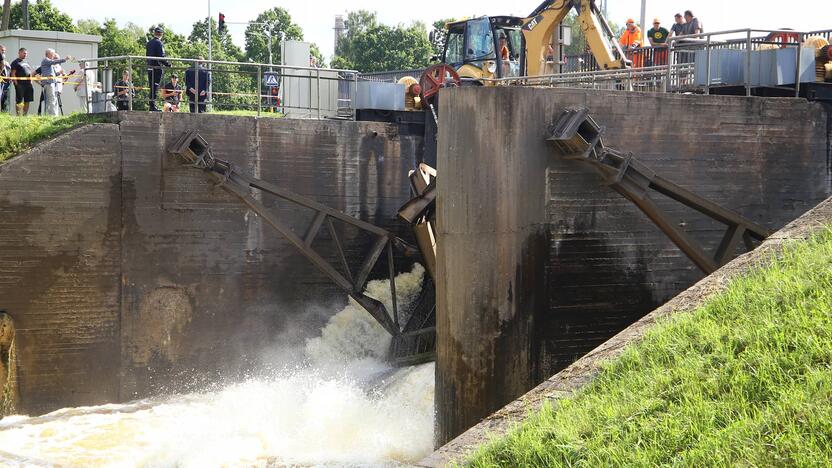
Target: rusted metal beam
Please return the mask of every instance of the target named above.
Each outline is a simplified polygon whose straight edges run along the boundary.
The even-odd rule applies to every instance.
[[[749,251],[754,248],[754,241],[762,241],[770,235],[770,231],[757,223],[698,195],[658,175],[632,155],[605,146],[602,137],[604,129],[593,120],[586,108],[566,109],[551,128],[549,140],[563,158],[582,162],[601,175],[607,185],[631,201],[676,245],[705,273],[710,274],[731,259],[741,238]],[[709,255],[702,245],[677,226],[675,222],[657,206],[650,196],[651,191],[664,195],[725,225],[726,231],[714,255]]]
[[[208,171],[221,187],[238,198],[290,243],[318,269],[339,287],[346,292],[373,316],[387,332],[395,337],[402,333],[381,302],[368,296],[363,293],[366,282],[381,253],[394,237],[386,230],[354,218],[309,199],[264,181],[247,176],[236,171],[231,163],[213,157],[208,144],[196,131],[185,132],[168,151],[178,155],[195,167]],[[329,226],[346,271],[346,276],[333,267],[330,263],[313,249],[311,245],[321,226],[329,217],[335,218],[376,235],[377,237],[372,249],[365,257],[356,280],[352,279],[337,234],[331,224]],[[252,196],[250,188],[254,188],[315,211],[315,217],[303,239],[285,225],[258,200]],[[395,280],[391,277],[391,287],[395,301]]]

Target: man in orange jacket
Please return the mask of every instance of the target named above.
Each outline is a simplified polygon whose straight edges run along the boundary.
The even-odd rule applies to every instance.
[[[635,62],[643,61],[643,57],[640,53],[638,57],[633,57],[633,53],[634,49],[641,47],[643,42],[640,27],[636,26],[633,19],[628,19],[626,25],[626,29],[620,38],[619,42],[628,59],[633,60],[635,68],[644,65]]]

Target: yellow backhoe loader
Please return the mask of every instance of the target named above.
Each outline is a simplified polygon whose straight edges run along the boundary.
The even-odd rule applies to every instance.
[[[629,64],[619,46],[610,27],[593,0],[547,0],[542,3],[526,18],[506,16],[487,16],[446,24],[447,32],[445,47],[441,60],[455,69],[462,81],[480,81],[486,79],[525,76],[536,76],[553,73],[560,56],[560,42],[557,38],[559,27],[568,14],[574,9],[584,36],[601,69],[614,69],[627,68]]]

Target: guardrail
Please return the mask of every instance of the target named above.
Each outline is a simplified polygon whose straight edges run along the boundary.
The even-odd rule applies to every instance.
[[[196,112],[203,105],[214,110],[247,110],[260,115],[267,112],[277,112],[287,117],[325,119],[323,118],[355,119],[355,100],[359,72],[352,70],[293,66],[258,63],[164,57],[171,66],[148,66],[148,60],[158,60],[158,57],[135,56],[114,56],[79,60],[82,64],[84,86],[87,90],[87,112],[115,111],[118,91],[129,90],[121,104],[129,110],[146,110],[164,102],[159,95],[173,74],[177,74],[181,86],[179,111],[183,111],[191,102]],[[205,92],[205,99],[189,98],[186,88],[185,75],[199,76],[200,69],[209,73],[211,84],[199,90],[200,80],[193,78],[195,97]],[[153,73],[162,74],[156,99],[151,99]],[[125,71],[129,72],[129,86],[115,86]]]
[[[801,84],[815,80],[814,57],[802,44],[811,36],[820,36],[832,42],[832,30],[810,31],[806,32],[786,30],[739,29],[670,38],[666,47],[645,47],[625,51],[633,67],[623,70],[599,70],[592,54],[567,56],[559,67],[566,72],[533,77],[508,78],[488,80],[496,84],[630,90],[637,91],[709,93],[716,87],[744,88],[749,97],[755,87],[779,88],[800,97]]]
[[[394,83],[406,76],[410,76],[415,78],[418,80],[427,68],[419,68],[418,69],[402,70],[377,72],[363,73],[359,74],[359,80],[368,81],[387,82]]]

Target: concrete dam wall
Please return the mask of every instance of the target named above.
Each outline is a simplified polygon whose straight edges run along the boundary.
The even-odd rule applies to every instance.
[[[134,113],[118,114],[113,123],[85,126],[41,145],[32,151],[0,165],[0,306],[15,320],[21,413],[37,414],[64,407],[128,400],[163,392],[203,388],[205,383],[237,377],[263,363],[262,350],[303,339],[304,331],[314,334],[328,318],[327,312],[345,303],[345,296],[282,239],[200,171],[185,167],[165,150],[184,131],[197,128],[212,146],[215,156],[233,162],[239,169],[408,237],[410,228],[396,220],[396,209],[410,197],[406,173],[418,163],[422,137],[399,135],[396,126],[373,123]],[[313,215],[265,197],[262,201],[301,233]],[[359,233],[345,232],[347,256],[353,259],[366,244]]]
[[[703,273],[632,204],[604,185],[599,177],[575,162],[561,159],[546,141],[548,128],[565,107],[584,106],[606,131],[605,144],[633,154],[662,176],[775,231],[829,196],[832,127],[828,108],[805,100],[607,92],[503,87],[442,90],[440,116],[473,116],[441,119],[437,152],[439,173],[437,205],[437,443],[445,443],[699,280]],[[713,253],[724,232],[725,227],[663,196],[654,201]]]

